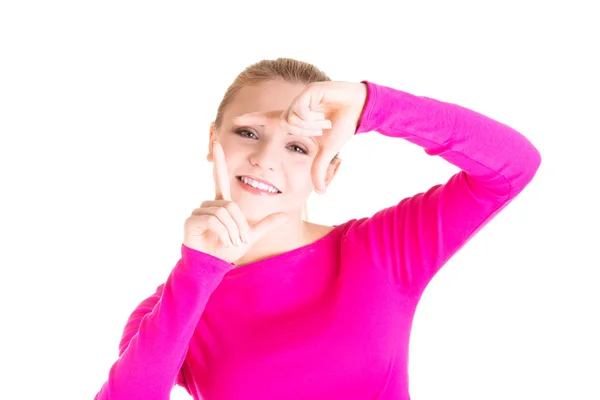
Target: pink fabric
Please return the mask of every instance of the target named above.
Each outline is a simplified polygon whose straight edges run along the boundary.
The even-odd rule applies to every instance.
[[[522,135],[508,126],[460,106],[366,82],[368,86],[368,97],[357,133],[376,131],[387,136],[404,139],[422,147],[428,155],[441,157],[462,169],[443,184],[437,185],[378,212],[371,217],[347,221],[316,242],[281,255],[236,268],[225,261],[181,245],[182,256],[164,283],[135,309],[126,324],[119,348],[119,355],[96,399],[103,400],[168,399],[175,383],[183,386],[195,399],[216,400],[251,399],[409,399],[408,356],[410,331],[417,304],[426,286],[447,260],[521,192],[534,176],[541,162],[540,152]]]

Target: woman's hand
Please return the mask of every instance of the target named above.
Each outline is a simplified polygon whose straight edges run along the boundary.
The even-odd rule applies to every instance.
[[[286,110],[276,110],[264,112],[247,113],[234,118],[234,123],[240,125],[255,125],[266,124],[268,118],[272,118],[274,113],[280,114],[282,127],[292,134],[308,136],[318,136],[320,147],[319,151],[314,160],[311,173],[314,186],[317,192],[324,193],[326,188],[325,179],[327,169],[332,159],[340,150],[345,143],[352,138],[358,127],[367,96],[367,85],[362,83],[332,81],[309,83],[305,90],[295,98]]]
[[[185,222],[184,227],[184,238],[183,243],[188,247],[221,258],[229,263],[233,263],[241,258],[251,247],[255,242],[270,230],[287,221],[290,216],[284,213],[275,213],[269,215],[254,225],[250,225],[238,205],[231,200],[229,178],[224,154],[221,145],[215,141],[213,148],[213,170],[216,189],[215,200],[204,201],[199,208],[195,209]]]

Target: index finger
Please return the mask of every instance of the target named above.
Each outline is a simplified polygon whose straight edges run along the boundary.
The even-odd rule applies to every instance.
[[[285,110],[273,110],[269,111],[253,112],[242,114],[233,118],[233,123],[236,125],[268,125],[269,121],[275,119],[279,119],[284,111]]]
[[[215,141],[213,145],[213,172],[215,184],[215,200],[224,200],[231,201],[230,186],[227,167],[224,153],[222,147],[218,141]]]

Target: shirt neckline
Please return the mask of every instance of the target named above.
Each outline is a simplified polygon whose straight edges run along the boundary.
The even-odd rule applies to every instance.
[[[315,248],[326,243],[336,236],[344,224],[340,225],[333,225],[333,229],[325,235],[311,243],[302,246],[284,253],[276,255],[231,269],[224,276],[223,280],[249,274],[267,267],[287,262],[310,251],[314,251]]]

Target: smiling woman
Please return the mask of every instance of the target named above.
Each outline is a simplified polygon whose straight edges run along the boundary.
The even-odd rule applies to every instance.
[[[181,257],[164,283],[132,312],[123,331],[117,359],[96,400],[168,399],[174,385],[183,386],[194,399],[409,399],[408,354],[410,333],[417,304],[429,282],[446,262],[518,195],[533,178],[542,160],[538,151],[522,134],[502,123],[458,105],[418,96],[371,82],[335,82],[311,64],[289,59],[264,60],[245,69],[227,90],[209,130],[207,161],[212,162],[216,198],[204,201],[185,222]],[[353,219],[331,227],[307,222],[306,201],[314,190],[327,188],[340,167],[339,149],[356,134],[373,131],[423,147],[428,156],[439,156],[461,169],[444,183],[437,184],[368,217]]]

